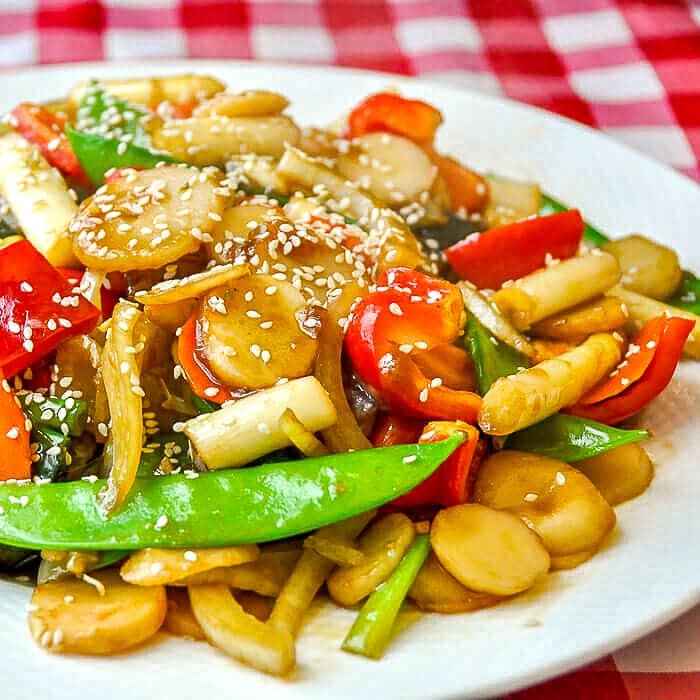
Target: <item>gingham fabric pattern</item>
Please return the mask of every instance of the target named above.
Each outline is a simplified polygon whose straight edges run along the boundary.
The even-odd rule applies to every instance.
[[[254,59],[332,64],[419,76],[507,96],[545,108],[598,128],[700,180],[700,4],[675,0],[106,0],[0,0],[0,69],[59,62],[178,57]],[[587,668],[510,696],[506,700],[695,700],[700,699],[700,607],[651,636]]]
[[[0,0],[0,67],[85,60],[119,60],[155,57],[196,57],[304,61],[419,75],[510,97],[535,104],[596,127],[700,179],[700,3],[665,0],[245,0]]]

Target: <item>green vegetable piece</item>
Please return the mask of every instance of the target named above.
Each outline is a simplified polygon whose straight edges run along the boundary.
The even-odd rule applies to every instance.
[[[444,441],[434,443],[400,445],[255,467],[207,472],[193,478],[189,473],[137,480],[128,499],[119,511],[106,518],[99,506],[97,496],[105,480],[81,481],[38,485],[0,484],[0,543],[39,549],[78,550],[140,549],[146,547],[206,547],[267,542],[294,536],[353,516],[384,504],[409,491],[428,477],[465,439],[457,434]]]
[[[666,300],[667,303],[673,306],[696,314],[700,314],[700,280],[691,271],[684,271],[680,285],[672,297]]]
[[[4,217],[0,215],[0,239],[6,238],[10,236],[16,235],[20,232],[12,226]]]
[[[542,194],[539,214],[542,216],[569,210],[570,208],[545,194]],[[589,223],[585,221],[585,226],[583,239],[595,246],[600,246],[610,239]]]
[[[99,570],[120,561],[130,555],[130,550],[112,550],[108,551],[98,552],[100,559],[94,566],[89,567],[88,571]]]
[[[165,474],[170,470],[188,468],[192,466],[193,462],[190,452],[189,439],[182,433],[172,433],[155,434],[143,449],[138,469],[138,477],[150,477]]]
[[[6,571],[20,568],[27,560],[38,554],[33,550],[11,547],[10,546],[0,545],[0,571]]]
[[[131,167],[143,169],[151,169],[161,162],[172,163],[180,162],[166,154],[154,152],[146,148],[131,144],[126,145],[118,140],[105,138],[99,135],[84,133],[67,125],[66,134],[71,146],[81,165],[92,182],[97,186],[103,185],[106,172],[112,169]]]
[[[368,598],[355,620],[342,645],[343,650],[376,659],[381,657],[389,641],[394,624],[400,609],[411,587],[430,552],[430,542],[429,535],[423,534],[417,536],[400,563],[389,579]]]
[[[86,401],[73,399],[64,400],[56,397],[42,397],[39,401],[33,400],[27,405],[26,400],[26,396],[20,396],[23,410],[34,426],[39,426],[62,432],[67,429],[67,435],[78,437],[85,431],[88,415],[88,407]],[[39,394],[32,394],[33,397],[39,398]]]
[[[142,124],[142,120],[148,113],[137,105],[125,101],[107,92],[94,81],[89,85],[77,111],[76,120],[76,129],[85,133],[95,134],[110,139],[125,140],[136,146],[150,146],[150,139]]]
[[[193,392],[191,392],[191,400],[194,407],[200,414],[211,413],[217,411],[222,407],[218,404],[210,401],[199,396]]]
[[[50,479],[55,481],[64,476],[71,459],[69,452],[70,438],[57,431],[41,426],[33,426],[30,439],[32,443],[37,445],[36,460],[33,464],[33,474],[42,479]],[[12,458],[8,454],[5,458]]]
[[[505,445],[509,449],[526,451],[553,458],[568,463],[573,463],[602,453],[613,448],[647,439],[649,435],[648,430],[624,430],[572,415],[558,413],[541,422],[513,434],[507,438]]]
[[[493,336],[473,315],[469,313],[465,343],[471,354],[475,368],[479,393],[483,396],[498,378],[508,376],[516,373],[521,369],[529,366],[528,357]]]

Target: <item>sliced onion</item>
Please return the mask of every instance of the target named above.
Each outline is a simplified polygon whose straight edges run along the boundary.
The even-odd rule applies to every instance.
[[[479,322],[483,325],[496,337],[528,357],[534,357],[535,350],[525,336],[518,332],[493,303],[478,291],[471,283],[461,280],[458,284],[461,291],[467,311],[474,315]]]

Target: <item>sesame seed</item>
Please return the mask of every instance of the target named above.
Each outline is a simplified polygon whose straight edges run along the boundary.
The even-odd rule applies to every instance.
[[[11,333],[16,334],[20,333],[21,329],[21,325],[16,322],[11,320],[8,324],[8,329],[9,329]]]
[[[183,555],[184,559],[188,561],[193,562],[197,560],[197,556],[196,552],[190,550],[186,550]]]
[[[425,404],[428,400],[428,394],[429,392],[428,387],[424,387],[419,394],[419,401]]]
[[[400,316],[402,315],[402,311],[401,308],[398,303],[394,302],[393,302],[389,305],[389,309],[391,313],[395,315]]]
[[[533,502],[537,500],[538,499],[538,495],[534,493],[527,493],[523,498],[524,501],[529,502]]]
[[[22,346],[26,351],[31,353],[34,349],[34,345],[33,341],[27,339],[23,342]]]
[[[6,437],[7,437],[11,439],[15,439],[19,437],[19,428],[15,426],[11,428],[6,432]]]
[[[409,344],[401,344],[399,347],[399,351],[406,354],[411,353],[413,349],[413,345]]]
[[[403,458],[402,457],[402,462],[407,464],[415,462],[417,460],[417,456],[414,454],[412,455],[408,455]]]
[[[164,514],[163,514],[158,517],[153,529],[160,530],[167,526],[168,522],[168,517]]]
[[[271,358],[271,354],[269,350],[262,350],[260,356],[260,358],[263,362],[267,364],[269,362]]]
[[[177,433],[180,433],[184,431],[185,427],[185,423],[183,422],[175,422],[172,427],[173,431]]]
[[[555,478],[557,485],[562,486],[566,483],[566,479],[563,473],[559,471],[558,471]]]
[[[204,394],[209,397],[213,397],[217,395],[219,393],[219,389],[217,387],[211,386],[213,387],[208,387],[204,390]]]
[[[25,281],[20,282],[20,290],[25,293],[32,293],[34,290],[32,286],[32,285]]]

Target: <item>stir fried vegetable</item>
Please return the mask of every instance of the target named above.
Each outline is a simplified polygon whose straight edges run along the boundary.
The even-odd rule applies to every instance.
[[[206,640],[231,657],[266,673],[288,675],[296,664],[296,641],[321,590],[343,607],[365,602],[342,648],[379,659],[407,595],[425,612],[458,613],[503,603],[538,584],[548,571],[581,566],[604,545],[617,520],[613,506],[643,493],[655,469],[640,443],[650,431],[612,427],[643,410],[669,383],[682,355],[700,358],[696,278],[671,249],[637,233],[611,240],[531,183],[476,172],[435,145],[443,116],[435,106],[392,93],[372,94],[333,126],[302,128],[286,112],[287,98],[266,90],[229,91],[215,77],[184,75],[78,84],[65,100],[43,106],[25,103],[12,110],[0,137],[0,567],[36,574],[38,586],[29,610],[30,633],[49,652],[116,654],[153,637],[161,627],[179,636]]]
[[[419,571],[430,551],[430,538],[426,535],[419,535],[410,549],[403,558],[396,570],[382,588],[374,592],[363,607],[343,642],[343,650],[374,658],[380,658],[387,646],[396,617]]]
[[[133,487],[134,495],[115,515],[105,519],[95,497],[105,483],[84,481],[33,486],[0,485],[0,541],[11,545],[58,549],[137,549],[147,547],[201,547],[256,543],[289,537],[367,511],[408,491],[432,473],[464,440],[457,434],[442,442],[418,445],[402,445],[360,452],[201,474],[196,478],[183,474],[151,479],[139,479]],[[218,509],[221,514],[215,529],[211,527],[211,512]],[[23,507],[12,507],[20,499],[27,501]]]

